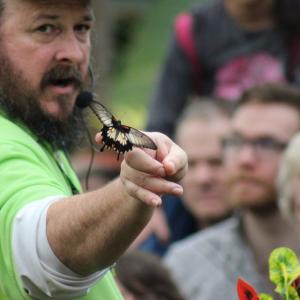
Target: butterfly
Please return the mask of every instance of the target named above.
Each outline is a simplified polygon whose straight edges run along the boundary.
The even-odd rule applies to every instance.
[[[98,101],[94,100],[94,95],[89,92],[84,92],[78,97],[82,97],[83,101],[82,102],[86,101],[91,109],[103,125],[102,129],[100,131],[102,135],[103,147],[99,150],[103,152],[105,148],[111,148],[118,153],[117,159],[119,160],[120,154],[124,154],[124,153],[133,149],[133,147],[146,148],[157,150],[157,147],[153,140],[145,134],[137,129],[123,124],[113,116],[105,106]],[[77,104],[80,103],[81,98],[77,99]]]

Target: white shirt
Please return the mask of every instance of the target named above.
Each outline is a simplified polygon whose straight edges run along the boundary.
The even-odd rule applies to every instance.
[[[49,197],[45,199],[27,204],[16,216],[13,226],[13,238],[12,242],[13,254],[17,271],[23,283],[25,289],[31,297],[43,300],[54,299],[71,299],[81,297],[87,294],[90,288],[106,273],[107,269],[95,273],[89,276],[82,276],[73,272],[59,261],[53,252],[47,239],[46,230],[46,220],[48,208],[52,203],[66,197],[57,195],[59,196]]]

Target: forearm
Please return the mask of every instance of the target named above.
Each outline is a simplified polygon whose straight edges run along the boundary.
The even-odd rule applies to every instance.
[[[143,228],[150,218],[152,213],[152,208],[146,205],[142,202],[129,196],[124,189],[119,178],[102,189],[92,192],[72,197],[54,203],[48,208],[47,223],[47,236],[51,247],[57,257],[67,266],[72,270],[80,274],[86,275],[111,265],[128,247],[134,239]]]
[[[167,137],[158,133],[152,133],[150,137],[154,139],[158,149],[155,151],[151,150],[147,151],[136,148],[125,154],[124,159],[121,165],[120,177],[105,187],[90,193],[74,196],[55,203],[49,207],[47,217],[47,236],[51,247],[56,256],[70,269],[80,274],[87,275],[112,264],[124,252],[150,219],[154,208],[162,203],[159,195],[168,194],[179,196],[182,194],[182,188],[177,182],[183,178],[187,168],[187,159],[185,153]]]

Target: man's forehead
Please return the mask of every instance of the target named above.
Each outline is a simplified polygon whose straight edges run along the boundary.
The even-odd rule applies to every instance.
[[[94,18],[92,7],[89,3],[92,1],[88,0],[37,0],[5,0],[3,10],[4,19],[8,18],[8,20],[17,16],[24,19],[28,20],[34,18],[40,19],[40,15],[47,16],[54,15],[57,17],[62,13],[68,12],[69,15],[78,15],[79,12],[85,15],[82,17],[88,21],[91,20],[91,22]]]
[[[249,103],[244,105],[236,111],[232,123],[233,131],[247,135],[249,137],[258,137],[265,136],[276,137],[284,139],[290,138],[299,128],[299,112],[289,105],[278,103]]]
[[[27,3],[33,6],[37,6],[54,7],[81,7],[86,8],[91,6],[91,0],[3,0],[4,8],[11,3],[16,3],[22,4],[22,3],[26,4]]]
[[[16,0],[14,1],[27,2],[38,5],[53,5],[57,6],[62,5],[78,5],[87,6],[91,5],[91,0]],[[5,2],[10,1],[12,0],[5,0]]]

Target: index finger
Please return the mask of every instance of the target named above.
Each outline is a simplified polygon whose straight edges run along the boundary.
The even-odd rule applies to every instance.
[[[165,177],[166,175],[165,169],[163,164],[147,153],[143,150],[138,148],[134,148],[133,150],[125,154],[124,158],[126,162],[130,167],[139,171],[145,173],[155,176]]]
[[[178,181],[182,179],[186,172],[188,167],[187,159],[187,155],[186,154],[180,147],[175,144],[174,143],[171,147],[169,152],[162,162],[164,166],[166,173],[167,176],[171,179],[175,181]]]
[[[150,136],[155,140],[158,147],[157,152],[157,159],[163,163],[166,172],[166,176],[173,180],[177,181],[181,179],[185,175],[188,165],[187,160],[188,162],[187,156],[183,149],[176,144],[168,137],[159,133],[150,133]]]

